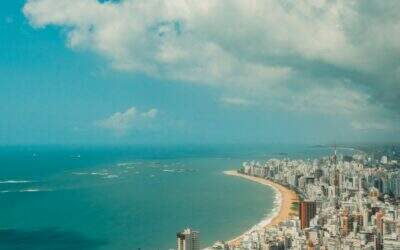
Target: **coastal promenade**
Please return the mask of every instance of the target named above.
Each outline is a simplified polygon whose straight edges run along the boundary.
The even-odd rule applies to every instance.
[[[232,176],[239,177],[252,181],[256,182],[263,185],[269,186],[276,190],[279,194],[280,198],[280,202],[278,211],[273,216],[269,218],[265,218],[251,229],[250,231],[255,230],[255,227],[259,229],[277,225],[281,222],[292,217],[293,213],[291,210],[293,203],[298,202],[299,198],[297,194],[293,191],[284,186],[270,180],[258,177],[251,176],[239,173],[236,171],[224,171],[224,174]],[[227,242],[231,246],[235,246],[239,245],[244,236],[244,235],[249,232],[245,232],[245,233]]]

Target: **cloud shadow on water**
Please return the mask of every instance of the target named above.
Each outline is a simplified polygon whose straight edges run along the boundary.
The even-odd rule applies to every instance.
[[[107,241],[95,239],[90,239],[76,232],[70,231],[64,231],[54,228],[47,228],[38,230],[30,231],[25,230],[5,229],[0,230],[0,249],[5,250],[20,250],[24,249],[37,250],[72,250],[70,249],[79,250],[95,250],[107,244]]]

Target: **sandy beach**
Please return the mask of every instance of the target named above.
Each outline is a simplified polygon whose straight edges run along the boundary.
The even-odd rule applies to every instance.
[[[291,209],[293,203],[299,201],[298,195],[293,191],[279,184],[269,180],[257,177],[250,176],[238,173],[237,171],[224,171],[224,174],[239,177],[262,184],[263,185],[269,186],[276,190],[278,194],[280,202],[278,209],[275,214],[268,218],[265,218],[251,229],[243,234],[233,239],[228,241],[227,243],[232,246],[238,245],[245,234],[258,228],[264,228],[276,225],[285,220],[293,216],[293,212]]]

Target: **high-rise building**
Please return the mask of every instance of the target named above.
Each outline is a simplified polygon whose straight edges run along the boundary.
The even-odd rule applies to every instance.
[[[200,250],[199,236],[199,232],[193,230],[189,228],[185,229],[181,232],[177,233],[176,238],[177,236],[177,250]]]
[[[299,203],[299,213],[300,223],[301,229],[308,228],[310,224],[310,220],[314,218],[316,214],[316,202],[314,201],[303,201]]]
[[[384,213],[381,211],[380,211],[376,213],[376,227],[379,233],[382,234],[383,230],[383,219]]]
[[[349,214],[349,210],[345,208],[341,215],[340,220],[340,231],[342,235],[343,236],[347,236],[353,229],[353,217]]]
[[[388,157],[384,155],[383,157],[382,155],[381,162],[383,164],[387,164],[388,162]]]

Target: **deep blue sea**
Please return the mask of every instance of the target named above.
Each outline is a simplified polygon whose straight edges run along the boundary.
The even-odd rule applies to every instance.
[[[65,146],[0,146],[0,249],[44,249],[48,250],[85,249],[143,249],[170,249],[175,247],[175,233],[188,226],[200,231],[202,247],[206,247],[219,239],[229,239],[240,234],[271,212],[275,195],[272,189],[255,183],[224,175],[222,171],[238,168],[243,161],[253,159],[262,161],[272,157],[311,158],[330,154],[332,149],[319,147],[274,145],[262,146],[121,146],[117,147]]]

